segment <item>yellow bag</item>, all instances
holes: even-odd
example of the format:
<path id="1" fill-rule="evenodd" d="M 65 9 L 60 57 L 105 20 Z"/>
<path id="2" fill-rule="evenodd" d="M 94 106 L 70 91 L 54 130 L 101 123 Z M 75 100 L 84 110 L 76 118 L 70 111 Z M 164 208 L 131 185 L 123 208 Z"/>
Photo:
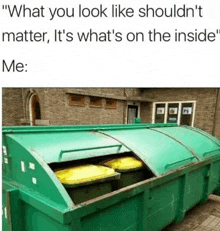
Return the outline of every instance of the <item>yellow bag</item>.
<path id="1" fill-rule="evenodd" d="M 109 167 L 90 165 L 81 165 L 83 166 L 78 166 L 65 169 L 61 170 L 55 171 L 55 174 L 62 184 L 77 184 L 95 180 L 105 178 L 109 176 L 115 175 L 115 173 L 114 169 L 108 168 Z"/>
<path id="2" fill-rule="evenodd" d="M 144 166 L 144 163 L 136 158 L 134 157 L 119 157 L 121 158 L 116 158 L 112 160 L 105 162 L 104 165 L 112 168 L 116 170 L 116 169 L 119 170 L 126 170 L 140 168 Z"/>

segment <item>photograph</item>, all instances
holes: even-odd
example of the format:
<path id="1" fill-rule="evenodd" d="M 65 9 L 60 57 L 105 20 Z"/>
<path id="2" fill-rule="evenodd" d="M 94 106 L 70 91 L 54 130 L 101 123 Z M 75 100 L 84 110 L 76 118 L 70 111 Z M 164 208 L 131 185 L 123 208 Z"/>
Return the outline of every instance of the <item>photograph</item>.
<path id="1" fill-rule="evenodd" d="M 128 230 L 130 226 L 139 231 L 198 230 L 205 226 L 218 230 L 220 219 L 220 212 L 219 208 L 220 196 L 219 172 L 220 162 L 220 88 L 59 88 L 37 87 L 21 88 L 3 87 L 2 92 L 2 148 L 3 152 L 2 181 L 3 231 L 10 230 L 44 230 L 49 229 L 62 231 L 95 230 Z M 177 113 L 179 107 L 181 113 Z"/>
<path id="2" fill-rule="evenodd" d="M 164 109 L 166 108 L 162 108 L 158 107 L 157 110 L 157 114 L 164 114 Z"/>
<path id="3" fill-rule="evenodd" d="M 183 107 L 183 114 L 189 115 L 192 114 L 192 107 Z"/>
<path id="4" fill-rule="evenodd" d="M 170 107 L 169 110 L 169 114 L 174 115 L 176 115 L 178 112 L 178 108 L 172 107 Z"/>

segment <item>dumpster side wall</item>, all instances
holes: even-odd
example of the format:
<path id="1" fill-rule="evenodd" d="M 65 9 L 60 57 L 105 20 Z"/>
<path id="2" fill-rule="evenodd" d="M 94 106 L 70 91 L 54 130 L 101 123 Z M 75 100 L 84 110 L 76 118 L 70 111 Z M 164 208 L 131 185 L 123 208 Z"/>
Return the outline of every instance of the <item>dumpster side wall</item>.
<path id="1" fill-rule="evenodd" d="M 105 195 L 100 198 L 96 198 L 84 203 L 73 209 L 59 214 L 63 216 L 62 222 L 55 219 L 47 211 L 41 210 L 39 204 L 43 204 L 42 200 L 37 203 L 37 197 L 35 203 L 30 203 L 33 195 L 29 195 L 29 198 L 25 200 L 23 196 L 14 198 L 15 202 L 10 204 L 12 222 L 15 218 L 18 222 L 18 210 L 17 203 L 18 199 L 22 210 L 22 217 L 24 221 L 22 224 L 24 230 L 31 231 L 39 230 L 44 231 L 52 230 L 73 231 L 94 231 L 98 230 L 113 231 L 133 230 L 140 231 L 156 231 L 160 230 L 171 223 L 179 222 L 185 215 L 186 211 L 198 203 L 203 202 L 208 198 L 209 194 L 220 187 L 219 177 L 220 161 L 219 157 L 204 161 L 171 173 L 164 176 L 151 179 L 144 182 L 141 182 L 118 191 Z M 3 220 L 6 226 L 7 219 Z M 8 206 L 6 202 L 3 206 Z"/>
<path id="2" fill-rule="evenodd" d="M 7 182 L 12 182 L 19 187 L 24 186 L 43 197 L 49 198 L 48 200 L 56 203 L 65 207 L 73 207 L 73 204 L 67 193 L 51 169 L 47 166 L 39 155 L 35 154 L 34 147 L 32 149 L 32 154 L 29 149 L 25 149 L 25 143 L 15 137 L 11 137 L 8 135 L 7 137 L 3 136 L 3 146 L 7 148 L 7 155 L 4 156 L 3 169 L 3 179 Z"/>
<path id="3" fill-rule="evenodd" d="M 77 226 L 72 225 L 74 231 L 79 230 L 89 231 L 102 230 L 108 231 L 113 230 L 120 231 L 125 230 L 152 231 L 156 231 L 160 230 L 171 223 L 177 223 L 184 217 L 186 212 L 195 205 L 208 199 L 208 197 L 215 189 L 220 187 L 218 179 L 215 178 L 219 175 L 220 163 L 219 158 L 218 160 L 213 162 L 207 160 L 206 164 L 199 164 L 186 168 L 179 172 L 174 172 L 168 175 L 156 179 L 146 184 L 135 187 L 133 191 L 130 186 L 127 191 L 122 191 L 110 199 L 96 201 L 80 208 L 73 213 L 75 217 L 80 217 L 77 223 Z"/>
<path id="4" fill-rule="evenodd" d="M 24 228 L 23 230 L 32 231 L 40 231 L 38 230 L 45 231 L 51 230 L 64 231 L 69 231 L 71 230 L 69 225 L 65 225 L 58 222 L 50 217 L 46 214 L 30 205 L 26 203 L 23 203 L 24 215 L 25 219 Z"/>

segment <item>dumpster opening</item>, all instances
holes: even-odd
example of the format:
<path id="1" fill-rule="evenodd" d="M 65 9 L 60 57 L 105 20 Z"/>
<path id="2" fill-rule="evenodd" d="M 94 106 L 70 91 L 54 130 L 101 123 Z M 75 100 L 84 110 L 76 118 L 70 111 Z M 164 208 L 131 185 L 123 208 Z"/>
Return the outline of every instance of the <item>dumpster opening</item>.
<path id="1" fill-rule="evenodd" d="M 144 163 L 131 152 L 125 152 L 127 153 L 114 154 L 102 157 L 95 157 L 87 159 L 81 160 L 67 161 L 69 162 L 53 163 L 49 164 L 50 167 L 54 172 L 56 176 L 58 172 L 72 170 L 73 174 L 79 174 L 79 178 L 81 177 L 82 181 L 81 183 L 73 184 L 64 184 L 59 176 L 58 178 L 64 187 L 67 191 L 74 204 L 78 204 L 98 197 L 126 187 L 145 180 L 151 178 L 155 176 L 145 163 Z M 86 175 L 82 172 L 74 171 L 81 168 L 91 168 L 91 174 L 93 174 L 97 167 L 104 168 L 112 169 L 115 173 L 111 175 L 104 177 L 97 177 L 91 178 L 87 181 L 82 178 Z M 115 163 L 117 163 L 117 167 L 114 167 Z"/>

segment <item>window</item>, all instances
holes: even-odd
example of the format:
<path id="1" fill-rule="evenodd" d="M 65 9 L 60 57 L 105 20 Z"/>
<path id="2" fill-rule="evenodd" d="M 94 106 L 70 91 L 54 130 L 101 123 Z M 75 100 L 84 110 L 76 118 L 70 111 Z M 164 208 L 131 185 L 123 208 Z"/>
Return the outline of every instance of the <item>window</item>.
<path id="1" fill-rule="evenodd" d="M 162 123 L 164 122 L 165 108 L 165 104 L 156 104 L 156 110 L 155 119 L 155 123 Z"/>
<path id="2" fill-rule="evenodd" d="M 40 102 L 38 101 L 40 101 L 38 96 L 36 95 L 32 95 L 30 99 L 31 101 L 31 125 L 36 125 L 36 120 L 40 120 L 41 118 Z"/>
<path id="3" fill-rule="evenodd" d="M 116 108 L 116 100 L 112 99 L 106 99 L 106 102 L 105 107 L 108 108 Z"/>
<path id="4" fill-rule="evenodd" d="M 81 95 L 72 95 L 71 93 L 69 100 L 69 105 L 73 105 L 84 106 L 84 99 L 85 97 Z"/>
<path id="5" fill-rule="evenodd" d="M 102 106 L 102 99 L 98 97 L 90 97 L 90 101 L 89 105 L 91 106 L 95 106 L 100 107 Z"/>
<path id="6" fill-rule="evenodd" d="M 193 126 L 194 124 L 195 108 L 196 102 L 194 101 L 183 101 L 181 102 L 162 102 L 154 103 L 153 112 L 153 123 L 177 123 L 180 125 L 184 125 Z"/>
<path id="7" fill-rule="evenodd" d="M 36 102 L 35 107 L 36 119 L 41 119 L 40 105 L 39 102 Z"/>
<path id="8" fill-rule="evenodd" d="M 179 106 L 179 103 L 168 103 L 167 119 L 167 121 L 165 122 L 170 123 L 178 123 Z"/>
<path id="9" fill-rule="evenodd" d="M 193 113 L 193 107 L 194 109 L 193 103 L 182 103 L 181 108 L 181 117 L 180 124 L 183 125 L 191 125 L 192 123 L 194 111 Z"/>

